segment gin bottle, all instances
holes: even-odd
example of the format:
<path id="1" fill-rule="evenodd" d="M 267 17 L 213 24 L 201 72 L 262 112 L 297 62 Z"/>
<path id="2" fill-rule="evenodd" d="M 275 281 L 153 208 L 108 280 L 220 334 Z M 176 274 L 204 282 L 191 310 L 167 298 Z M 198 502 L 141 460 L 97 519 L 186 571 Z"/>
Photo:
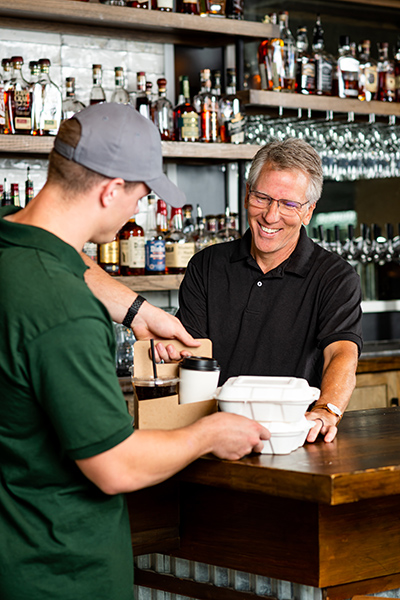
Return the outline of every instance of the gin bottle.
<path id="1" fill-rule="evenodd" d="M 106 97 L 102 85 L 102 66 L 99 64 L 93 64 L 92 67 L 92 77 L 93 83 L 90 95 L 90 105 L 101 103 L 106 101 Z"/>
<path id="2" fill-rule="evenodd" d="M 125 88 L 124 75 L 123 67 L 119 66 L 115 68 L 115 88 L 111 98 L 111 102 L 115 103 L 124 104 L 129 104 L 130 102 L 129 94 Z"/>
<path id="3" fill-rule="evenodd" d="M 82 110 L 85 106 L 82 102 L 77 99 L 75 95 L 75 77 L 66 77 L 66 97 L 63 101 L 62 109 L 63 115 L 63 119 L 69 119 L 75 114 Z"/>
<path id="4" fill-rule="evenodd" d="M 166 88 L 167 82 L 165 78 L 161 78 L 157 80 L 158 90 L 158 98 L 153 102 L 152 109 L 152 114 L 153 120 L 160 132 L 161 140 L 173 140 L 173 109 L 172 104 L 166 95 Z"/>
<path id="5" fill-rule="evenodd" d="M 40 115 L 39 132 L 40 135 L 56 135 L 60 125 L 62 117 L 62 95 L 58 86 L 51 80 L 49 71 L 50 67 L 50 60 L 45 58 L 39 60 L 40 70 L 40 78 L 39 83 L 42 89 L 42 98 Z"/>
<path id="6" fill-rule="evenodd" d="M 279 13 L 280 36 L 283 43 L 283 85 L 281 91 L 288 92 L 295 92 L 296 63 L 296 47 L 295 40 L 289 28 L 289 16 L 287 11 Z"/>

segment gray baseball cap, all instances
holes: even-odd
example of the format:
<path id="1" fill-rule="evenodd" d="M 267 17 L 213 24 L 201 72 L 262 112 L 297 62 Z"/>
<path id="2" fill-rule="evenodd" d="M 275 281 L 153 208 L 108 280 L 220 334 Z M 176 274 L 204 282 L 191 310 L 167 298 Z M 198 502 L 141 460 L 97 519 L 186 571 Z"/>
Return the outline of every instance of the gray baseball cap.
<path id="1" fill-rule="evenodd" d="M 173 207 L 182 207 L 186 202 L 185 194 L 170 181 L 163 172 L 162 163 L 162 155 L 160 133 L 154 124 L 148 119 L 144 117 L 132 106 L 114 103 L 102 103 L 90 106 L 75 114 L 72 118 L 78 120 L 81 126 L 81 136 L 76 149 L 56 137 L 54 145 L 54 149 L 64 157 L 109 178 L 121 178 L 130 182 L 143 182 L 161 198 Z"/>

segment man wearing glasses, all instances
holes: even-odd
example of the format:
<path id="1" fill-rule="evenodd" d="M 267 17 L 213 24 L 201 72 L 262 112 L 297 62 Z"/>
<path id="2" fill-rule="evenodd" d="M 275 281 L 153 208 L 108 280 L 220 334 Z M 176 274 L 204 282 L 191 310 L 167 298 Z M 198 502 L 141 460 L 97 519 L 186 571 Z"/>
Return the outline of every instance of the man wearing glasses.
<path id="1" fill-rule="evenodd" d="M 304 378 L 312 385 L 321 388 L 321 396 L 309 415 L 317 424 L 309 432 L 308 441 L 314 441 L 320 432 L 328 443 L 334 439 L 340 419 L 355 386 L 355 373 L 362 340 L 359 278 L 353 268 L 341 258 L 321 248 L 308 238 L 304 225 L 309 223 L 322 190 L 323 179 L 321 159 L 311 146 L 302 140 L 288 139 L 267 144 L 255 156 L 249 173 L 245 202 L 249 226 L 242 239 L 206 248 L 192 258 L 181 286 L 179 319 L 194 337 L 209 337 L 213 343 L 213 351 L 221 366 L 220 385 L 230 376 L 245 375 L 292 376 Z M 168 359 L 167 349 L 157 348 L 162 359 Z"/>

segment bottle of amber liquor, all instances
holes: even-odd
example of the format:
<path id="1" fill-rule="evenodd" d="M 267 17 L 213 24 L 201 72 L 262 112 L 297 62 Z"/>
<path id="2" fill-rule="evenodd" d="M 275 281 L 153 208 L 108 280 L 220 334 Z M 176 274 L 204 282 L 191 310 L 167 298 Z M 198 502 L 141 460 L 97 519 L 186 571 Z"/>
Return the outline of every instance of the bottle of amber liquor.
<path id="1" fill-rule="evenodd" d="M 219 96 L 212 90 L 211 73 L 210 69 L 203 69 L 200 73 L 201 91 L 193 100 L 193 104 L 200 116 L 200 138 L 202 142 L 219 142 Z"/>
<path id="2" fill-rule="evenodd" d="M 245 135 L 245 117 L 240 100 L 236 94 L 236 72 L 235 68 L 227 68 L 226 73 L 227 79 L 226 94 L 221 97 L 220 102 L 220 134 L 222 142 L 235 144 L 244 143 Z"/>
<path id="3" fill-rule="evenodd" d="M 199 121 L 199 116 L 194 107 L 190 101 L 190 89 L 188 76 L 180 76 L 180 94 L 178 100 L 178 104 L 174 110 L 174 129 L 175 141 L 194 142 L 199 141 L 200 132 Z"/>
<path id="4" fill-rule="evenodd" d="M 141 226 L 137 224 L 135 216 L 132 216 L 130 220 L 123 226 L 118 235 L 120 246 L 120 265 L 121 275 L 129 276 L 136 275 L 144 275 L 145 271 L 145 235 L 144 230 Z"/>
<path id="5" fill-rule="evenodd" d="M 169 274 L 180 274 L 185 272 L 188 263 L 191 257 L 193 256 L 195 247 L 194 241 L 189 239 L 183 232 L 183 223 L 182 208 L 172 208 L 171 211 L 170 228 L 165 239 L 166 263 L 166 272 Z"/>
<path id="6" fill-rule="evenodd" d="M 22 72 L 23 58 L 19 56 L 15 56 L 11 59 L 13 66 L 13 74 L 7 92 L 7 104 L 9 132 L 13 134 L 25 134 L 30 135 L 32 128 L 32 93 L 30 85 L 22 76 Z"/>
<path id="7" fill-rule="evenodd" d="M 395 67 L 394 60 L 389 58 L 388 51 L 389 46 L 387 42 L 378 43 L 379 60 L 378 61 L 378 100 L 389 102 L 395 101 L 396 97 L 396 86 Z"/>
<path id="8" fill-rule="evenodd" d="M 119 256 L 120 252 L 119 240 L 116 237 L 112 242 L 108 243 L 100 244 L 98 248 L 98 264 L 109 274 L 115 276 L 120 274 Z M 83 250 L 85 251 L 85 247 Z"/>

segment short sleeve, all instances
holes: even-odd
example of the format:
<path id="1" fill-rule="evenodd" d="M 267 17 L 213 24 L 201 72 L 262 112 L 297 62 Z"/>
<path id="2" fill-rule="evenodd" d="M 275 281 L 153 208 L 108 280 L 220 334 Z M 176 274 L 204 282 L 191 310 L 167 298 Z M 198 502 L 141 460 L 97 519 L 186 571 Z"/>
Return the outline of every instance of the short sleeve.
<path id="1" fill-rule="evenodd" d="M 62 450 L 73 460 L 87 458 L 110 449 L 131 435 L 133 431 L 132 422 L 115 371 L 113 331 L 105 322 L 94 318 L 83 318 L 70 321 L 51 329 L 30 344 L 28 348 L 30 375 L 36 398 L 52 425 Z"/>

